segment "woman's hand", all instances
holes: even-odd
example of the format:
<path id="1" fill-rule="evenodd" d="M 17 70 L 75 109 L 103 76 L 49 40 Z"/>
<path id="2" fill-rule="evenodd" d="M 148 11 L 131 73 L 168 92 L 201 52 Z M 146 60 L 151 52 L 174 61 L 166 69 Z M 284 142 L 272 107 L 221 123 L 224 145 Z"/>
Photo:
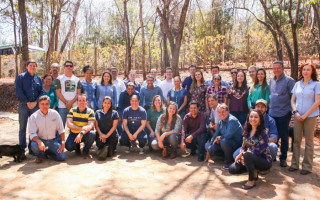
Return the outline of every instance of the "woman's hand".
<path id="1" fill-rule="evenodd" d="M 241 159 L 243 156 L 243 154 L 241 152 L 237 157 L 236 155 L 235 162 L 236 163 L 238 163 Z"/>

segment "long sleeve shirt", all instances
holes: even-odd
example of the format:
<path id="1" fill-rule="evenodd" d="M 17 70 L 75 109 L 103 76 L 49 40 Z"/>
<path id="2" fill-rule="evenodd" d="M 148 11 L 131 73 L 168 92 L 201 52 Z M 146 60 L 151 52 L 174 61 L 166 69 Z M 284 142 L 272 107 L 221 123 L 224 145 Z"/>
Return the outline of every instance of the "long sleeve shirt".
<path id="1" fill-rule="evenodd" d="M 138 95 L 139 97 L 139 92 L 135 90 L 132 95 L 128 95 L 127 91 L 124 91 L 120 94 L 118 106 L 118 111 L 121 116 L 122 116 L 122 114 L 125 108 L 129 107 L 130 105 L 130 99 L 133 94 L 134 95 Z"/>
<path id="2" fill-rule="evenodd" d="M 192 117 L 191 113 L 186 114 L 184 120 L 183 119 L 184 123 L 182 130 L 182 132 L 181 141 L 185 141 L 184 140 L 187 135 L 192 135 L 193 137 L 194 138 L 198 136 L 200 134 L 206 132 L 206 119 L 204 114 L 199 112 L 197 116 L 195 117 L 196 118 Z"/>
<path id="3" fill-rule="evenodd" d="M 218 123 L 218 125 L 214 134 L 211 140 L 212 143 L 218 136 L 221 136 L 221 139 L 225 139 L 234 141 L 235 142 L 240 145 L 241 145 L 242 139 L 242 132 L 243 130 L 241 125 L 238 119 L 232 115 L 230 113 L 229 115 L 225 121 L 221 120 Z"/>
<path id="4" fill-rule="evenodd" d="M 113 106 L 116 107 L 117 103 L 117 91 L 115 86 L 110 84 L 108 85 L 97 85 L 96 95 L 97 101 L 97 105 L 99 109 L 102 109 L 102 103 L 105 96 L 110 96 L 112 100 Z"/>
<path id="5" fill-rule="evenodd" d="M 35 74 L 36 75 L 31 76 L 28 72 L 24 72 L 24 73 L 19 74 L 16 80 L 16 81 L 15 87 L 18 100 L 24 103 L 38 101 L 39 97 L 43 95 L 43 84 L 41 78 Z"/>
<path id="6" fill-rule="evenodd" d="M 154 96 L 159 95 L 163 101 L 164 103 L 164 99 L 162 91 L 160 87 L 158 86 L 154 86 L 151 90 L 146 86 L 144 87 L 142 87 L 140 91 L 140 106 L 151 106 L 152 104 L 152 100 Z"/>
<path id="7" fill-rule="evenodd" d="M 258 85 L 255 85 L 254 89 L 252 91 L 251 90 L 247 99 L 248 106 L 249 108 L 254 107 L 257 100 L 262 99 L 266 100 L 269 105 L 270 100 L 269 99 L 270 92 L 269 87 L 270 86 L 265 87 L 263 93 L 262 90 L 262 84 Z"/>
<path id="8" fill-rule="evenodd" d="M 276 142 L 278 138 L 278 134 L 276 124 L 274 119 L 267 114 L 266 113 L 264 117 L 265 123 L 265 127 L 268 131 L 268 134 L 269 138 L 272 138 L 276 140 Z"/>

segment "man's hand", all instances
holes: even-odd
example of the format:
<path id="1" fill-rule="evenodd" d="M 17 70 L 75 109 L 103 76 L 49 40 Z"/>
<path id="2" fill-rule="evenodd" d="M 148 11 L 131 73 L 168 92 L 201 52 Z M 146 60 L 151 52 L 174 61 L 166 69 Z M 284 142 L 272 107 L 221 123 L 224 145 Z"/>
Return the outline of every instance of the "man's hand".
<path id="1" fill-rule="evenodd" d="M 193 137 L 194 136 L 190 135 L 184 140 L 188 143 L 191 143 L 193 139 Z"/>
<path id="2" fill-rule="evenodd" d="M 27 102 L 27 105 L 28 109 L 32 110 L 37 104 L 37 102 Z"/>
<path id="3" fill-rule="evenodd" d="M 162 141 L 159 141 L 158 144 L 159 148 L 163 149 L 164 146 Z"/>
<path id="4" fill-rule="evenodd" d="M 72 108 L 73 104 L 73 102 L 71 101 L 67 101 L 66 104 L 65 104 L 67 109 L 70 110 Z"/>
<path id="5" fill-rule="evenodd" d="M 129 134 L 129 136 L 128 136 L 131 141 L 134 141 L 136 138 L 133 136 L 135 135 Z"/>
<path id="6" fill-rule="evenodd" d="M 59 153 L 60 153 L 64 152 L 65 146 L 64 142 L 63 144 L 62 142 L 61 147 L 56 151 Z"/>
<path id="7" fill-rule="evenodd" d="M 271 142 L 276 143 L 276 140 L 273 138 L 269 138 L 268 141 Z"/>
<path id="8" fill-rule="evenodd" d="M 75 139 L 74 142 L 77 143 L 81 143 L 81 142 L 83 135 L 79 133 Z"/>
<path id="9" fill-rule="evenodd" d="M 44 153 L 46 150 L 46 148 L 43 142 L 39 141 L 41 142 L 38 142 L 38 146 L 39 150 L 43 151 Z"/>
<path id="10" fill-rule="evenodd" d="M 82 131 L 86 132 L 85 133 L 89 132 L 92 128 L 91 126 L 87 125 L 82 127 Z"/>
<path id="11" fill-rule="evenodd" d="M 216 137 L 216 138 L 213 143 L 213 144 L 217 143 L 218 145 L 221 139 L 221 136 L 220 136 Z"/>

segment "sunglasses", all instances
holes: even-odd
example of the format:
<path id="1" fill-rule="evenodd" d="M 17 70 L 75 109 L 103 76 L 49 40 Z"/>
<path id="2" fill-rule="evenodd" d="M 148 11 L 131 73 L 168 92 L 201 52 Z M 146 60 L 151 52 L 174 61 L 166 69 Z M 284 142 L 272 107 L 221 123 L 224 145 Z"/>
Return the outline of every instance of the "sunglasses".
<path id="1" fill-rule="evenodd" d="M 222 79 L 216 78 L 212 79 L 215 80 L 220 81 Z"/>
<path id="2" fill-rule="evenodd" d="M 65 67 L 68 67 L 72 68 L 74 66 L 72 65 L 65 65 Z"/>

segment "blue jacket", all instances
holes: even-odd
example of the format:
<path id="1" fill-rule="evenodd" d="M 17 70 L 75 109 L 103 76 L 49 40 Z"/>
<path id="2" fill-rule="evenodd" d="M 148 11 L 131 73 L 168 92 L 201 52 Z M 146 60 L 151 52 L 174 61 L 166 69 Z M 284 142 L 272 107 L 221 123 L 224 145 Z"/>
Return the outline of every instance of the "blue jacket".
<path id="1" fill-rule="evenodd" d="M 36 75 L 32 76 L 27 72 L 26 72 L 19 74 L 16 80 L 15 88 L 18 99 L 20 101 L 24 103 L 38 101 L 39 97 L 43 95 L 43 84 L 41 78 L 35 74 Z"/>

